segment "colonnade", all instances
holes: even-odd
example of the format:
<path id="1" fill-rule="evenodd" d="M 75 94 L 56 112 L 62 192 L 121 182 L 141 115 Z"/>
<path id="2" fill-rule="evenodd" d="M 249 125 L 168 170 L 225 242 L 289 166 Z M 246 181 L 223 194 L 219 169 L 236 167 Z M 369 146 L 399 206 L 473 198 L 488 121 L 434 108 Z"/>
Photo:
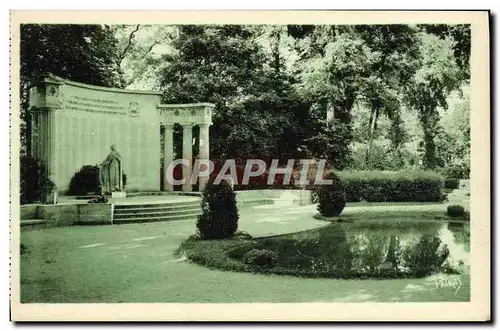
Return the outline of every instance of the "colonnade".
<path id="1" fill-rule="evenodd" d="M 209 128 L 211 124 L 212 109 L 215 105 L 203 103 L 205 104 L 171 105 L 159 105 L 160 111 L 160 116 L 162 116 L 163 138 L 164 143 L 163 148 L 164 191 L 173 191 L 174 187 L 173 183 L 169 182 L 168 177 L 172 178 L 173 174 L 167 175 L 167 171 L 173 171 L 173 168 L 168 166 L 174 161 L 174 125 L 177 123 L 182 126 L 182 159 L 188 162 L 190 166 L 182 166 L 182 178 L 185 180 L 182 186 L 182 191 L 187 192 L 192 191 L 192 186 L 191 177 L 193 173 L 193 166 L 195 162 L 192 151 L 193 145 L 193 126 L 199 125 L 199 151 L 198 160 L 209 161 Z M 208 180 L 208 176 L 201 172 L 198 177 L 199 181 L 199 190 L 201 191 Z"/>

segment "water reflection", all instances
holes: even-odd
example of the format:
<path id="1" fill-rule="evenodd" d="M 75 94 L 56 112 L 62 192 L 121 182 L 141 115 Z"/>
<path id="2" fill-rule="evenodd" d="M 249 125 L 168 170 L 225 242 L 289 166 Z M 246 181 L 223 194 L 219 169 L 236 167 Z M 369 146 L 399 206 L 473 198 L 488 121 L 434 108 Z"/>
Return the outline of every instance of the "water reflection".
<path id="1" fill-rule="evenodd" d="M 332 275 L 344 277 L 422 277 L 437 272 L 460 273 L 467 272 L 469 265 L 469 224 L 453 224 L 432 222 L 408 223 L 390 223 L 345 224 L 341 223 L 333 224 L 323 228 L 279 238 L 271 238 L 259 241 L 258 247 L 273 250 L 278 256 L 278 266 L 296 270 L 306 270 L 317 275 Z"/>

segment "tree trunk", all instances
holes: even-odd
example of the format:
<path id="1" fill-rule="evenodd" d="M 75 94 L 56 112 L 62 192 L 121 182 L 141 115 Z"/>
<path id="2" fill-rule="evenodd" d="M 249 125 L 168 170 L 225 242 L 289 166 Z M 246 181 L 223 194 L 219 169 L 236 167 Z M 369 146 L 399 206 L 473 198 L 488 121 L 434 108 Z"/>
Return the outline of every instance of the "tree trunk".
<path id="1" fill-rule="evenodd" d="M 379 115 L 379 108 L 377 105 L 372 111 L 370 115 L 370 126 L 369 141 L 368 148 L 366 154 L 366 163 L 371 169 L 371 154 L 373 146 L 374 134 L 376 129 L 376 125 Z"/>
<path id="2" fill-rule="evenodd" d="M 273 65 L 274 69 L 278 74 L 280 71 L 280 52 L 279 48 L 281 37 L 281 31 L 279 30 L 275 31 L 274 30 L 275 43 L 273 49 Z"/>
<path id="3" fill-rule="evenodd" d="M 436 126 L 438 119 L 438 115 L 435 109 L 424 109 L 420 116 L 421 123 L 424 133 L 424 145 L 425 151 L 423 163 L 426 169 L 435 169 L 436 165 L 436 147 L 434 139 L 436 134 Z"/>

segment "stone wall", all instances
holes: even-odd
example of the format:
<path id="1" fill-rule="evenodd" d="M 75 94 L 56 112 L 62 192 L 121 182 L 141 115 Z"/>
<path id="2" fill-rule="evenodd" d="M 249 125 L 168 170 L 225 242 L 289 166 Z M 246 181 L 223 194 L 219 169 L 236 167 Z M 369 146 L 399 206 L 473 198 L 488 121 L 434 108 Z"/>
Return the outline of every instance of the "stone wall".
<path id="1" fill-rule="evenodd" d="M 55 205 L 39 205 L 37 213 L 39 218 L 43 219 L 47 221 L 47 226 L 60 226 L 73 225 L 78 218 L 78 205 L 72 204 L 74 205 L 69 204 L 65 205 L 63 204 Z"/>
<path id="2" fill-rule="evenodd" d="M 37 219 L 45 219 L 47 227 L 67 226 L 78 225 L 91 225 L 112 224 L 112 216 L 113 206 L 111 203 L 101 204 L 67 204 L 45 205 L 31 205 L 21 206 L 21 220 Z"/>
<path id="3" fill-rule="evenodd" d="M 37 211 L 38 206 L 36 205 L 21 205 L 20 208 L 20 218 L 23 220 L 35 219 L 38 218 Z"/>
<path id="4" fill-rule="evenodd" d="M 84 204 L 78 205 L 78 221 L 74 224 L 83 225 L 91 225 L 108 224 L 112 224 L 112 211 L 113 205 L 108 203 L 109 204 Z"/>

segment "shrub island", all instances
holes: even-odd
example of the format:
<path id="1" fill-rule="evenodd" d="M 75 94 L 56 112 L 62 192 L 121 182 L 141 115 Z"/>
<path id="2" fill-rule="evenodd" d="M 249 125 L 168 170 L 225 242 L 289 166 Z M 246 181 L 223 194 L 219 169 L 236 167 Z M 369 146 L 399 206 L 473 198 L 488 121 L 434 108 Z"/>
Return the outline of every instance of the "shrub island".
<path id="1" fill-rule="evenodd" d="M 268 274 L 288 275 L 312 278 L 414 278 L 422 277 L 435 273 L 465 273 L 468 269 L 467 262 L 456 258 L 451 254 L 447 243 L 442 242 L 438 232 L 444 228 L 454 232 L 454 242 L 466 251 L 469 235 L 469 224 L 465 223 L 459 224 L 435 222 L 414 223 L 404 222 L 397 223 L 370 222 L 357 224 L 341 223 L 333 223 L 324 227 L 297 233 L 271 237 L 255 238 L 233 238 L 214 240 L 204 240 L 200 238 L 190 238 L 179 247 L 178 253 L 184 255 L 191 261 L 208 267 L 227 271 L 250 272 Z"/>

